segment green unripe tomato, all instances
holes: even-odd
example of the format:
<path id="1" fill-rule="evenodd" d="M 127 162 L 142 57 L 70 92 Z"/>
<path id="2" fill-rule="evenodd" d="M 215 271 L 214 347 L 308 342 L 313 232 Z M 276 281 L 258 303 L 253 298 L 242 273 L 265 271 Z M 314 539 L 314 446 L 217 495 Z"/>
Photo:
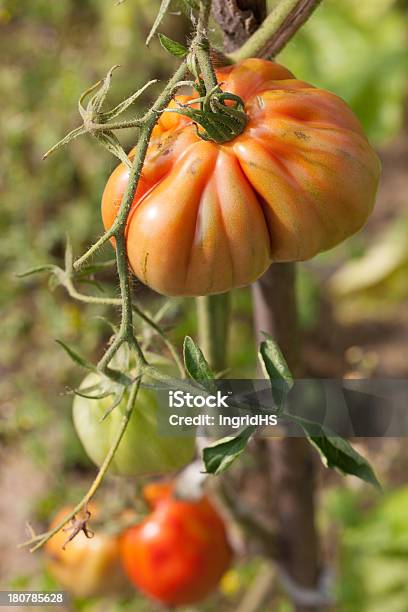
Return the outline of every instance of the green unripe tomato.
<path id="1" fill-rule="evenodd" d="M 193 459 L 195 450 L 195 437 L 162 437 L 157 434 L 157 418 L 158 402 L 154 391 L 141 388 L 138 393 L 134 408 L 128 425 L 110 466 L 110 473 L 127 476 L 135 476 L 168 473 L 181 468 Z M 101 420 L 114 401 L 111 397 L 94 400 L 75 395 L 73 405 L 73 420 L 76 431 L 87 454 L 94 463 L 100 466 L 105 458 L 119 429 L 121 420 L 126 409 L 128 394 L 126 393 L 120 404 L 114 408 L 105 420 Z M 98 383 L 99 376 L 91 372 L 81 383 L 81 389 L 89 388 Z"/>

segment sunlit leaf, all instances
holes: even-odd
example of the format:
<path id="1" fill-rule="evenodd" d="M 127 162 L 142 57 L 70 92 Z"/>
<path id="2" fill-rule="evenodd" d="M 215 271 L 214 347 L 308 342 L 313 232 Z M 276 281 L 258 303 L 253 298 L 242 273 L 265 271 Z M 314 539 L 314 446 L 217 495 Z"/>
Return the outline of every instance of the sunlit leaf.
<path id="1" fill-rule="evenodd" d="M 191 337 L 187 336 L 185 337 L 183 349 L 184 361 L 186 370 L 191 378 L 197 381 L 214 380 L 214 375 L 205 359 L 201 350 Z"/>
<path id="2" fill-rule="evenodd" d="M 309 440 L 318 451 L 324 464 L 329 468 L 335 469 L 344 475 L 353 475 L 378 488 L 382 488 L 372 468 L 367 460 L 355 450 L 347 440 L 336 435 L 326 428 L 317 423 L 312 422 L 302 418 L 293 416 L 287 416 L 300 425 L 306 434 Z"/>
<path id="3" fill-rule="evenodd" d="M 220 440 L 203 449 L 203 460 L 207 473 L 216 475 L 226 470 L 242 453 L 245 449 L 250 438 L 256 429 L 255 427 L 248 427 L 236 437 L 227 437 Z"/>
<path id="4" fill-rule="evenodd" d="M 283 400 L 294 384 L 293 378 L 287 363 L 277 343 L 269 336 L 265 334 L 266 340 L 261 342 L 259 354 L 261 359 L 261 363 L 265 371 L 271 382 L 272 394 L 277 407 L 281 407 Z"/>
<path id="5" fill-rule="evenodd" d="M 169 38 L 163 34 L 159 34 L 158 36 L 161 44 L 169 53 L 176 57 L 185 57 L 188 53 L 188 49 L 183 45 Z"/>
<path id="6" fill-rule="evenodd" d="M 84 368 L 89 370 L 96 371 L 96 367 L 91 363 L 86 360 L 75 351 L 62 341 L 57 339 L 56 341 L 66 352 L 72 360 L 74 362 L 78 365 Z"/>

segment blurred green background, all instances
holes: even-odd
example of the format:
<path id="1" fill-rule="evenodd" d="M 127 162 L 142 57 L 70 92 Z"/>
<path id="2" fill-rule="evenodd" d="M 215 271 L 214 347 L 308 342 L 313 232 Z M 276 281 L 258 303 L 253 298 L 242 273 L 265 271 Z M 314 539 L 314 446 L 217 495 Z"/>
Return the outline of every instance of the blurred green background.
<path id="1" fill-rule="evenodd" d="M 36 264 L 62 261 L 67 230 L 78 254 L 102 232 L 99 207 L 104 183 L 117 162 L 92 140 L 80 139 L 43 162 L 42 153 L 80 122 L 76 107 L 79 94 L 118 63 L 110 96 L 112 107 L 151 78 L 165 79 L 174 64 L 155 41 L 148 51 L 143 44 L 159 5 L 158 0 L 129 0 L 117 5 L 114 0 L 0 0 L 0 73 L 1 119 L 0 134 L 1 252 L 0 443 L 0 583 L 3 588 L 57 588 L 44 568 L 42 556 L 16 550 L 16 544 L 24 538 L 24 523 L 29 518 L 43 527 L 52 513 L 66 502 L 76 500 L 94 472 L 74 435 L 70 418 L 71 397 L 65 390 L 78 384 L 81 375 L 53 339 L 60 338 L 95 360 L 111 333 L 99 315 L 117 316 L 116 312 L 73 303 L 62 289 L 52 289 L 43 276 L 20 281 L 15 275 Z M 408 3 L 391 0 L 327 0 L 278 58 L 300 78 L 339 94 L 351 104 L 383 159 L 383 179 L 376 211 L 364 230 L 337 248 L 299 267 L 298 290 L 301 318 L 305 339 L 304 356 L 311 374 L 330 377 L 356 373 L 365 376 L 407 376 L 408 314 L 408 206 Z M 336 572 L 339 609 L 348 612 L 408 612 L 408 523 L 406 519 L 408 454 L 402 439 L 359 444 L 374 464 L 387 489 L 382 498 L 352 480 L 323 475 L 319 497 L 319 520 L 325 539 L 325 554 Z M 230 346 L 231 370 L 235 376 L 252 374 L 255 367 L 255 348 L 251 326 L 250 290 L 238 290 L 233 295 L 233 323 Z M 221 584 L 221 592 L 198 609 L 202 610 L 234 610 L 263 564 L 261 559 L 249 560 L 244 556 Z M 177 343 L 196 328 L 191 300 L 172 300 L 164 319 Z M 108 600 L 75 601 L 74 610 L 151 610 L 153 605 L 135 595 L 127 594 Z M 189 31 L 187 19 L 179 15 L 169 15 L 161 30 L 181 42 Z M 135 295 L 154 311 L 162 303 L 135 285 Z M 103 276 L 105 291 L 117 292 L 117 283 L 113 273 Z M 271 609 L 283 612 L 291 609 L 279 592 Z M 133 132 L 122 134 L 125 148 L 135 144 Z M 161 84 L 148 90 L 138 107 L 145 105 Z M 112 479 L 104 489 L 119 491 L 123 485 Z M 250 460 L 245 458 L 236 470 L 251 470 Z"/>

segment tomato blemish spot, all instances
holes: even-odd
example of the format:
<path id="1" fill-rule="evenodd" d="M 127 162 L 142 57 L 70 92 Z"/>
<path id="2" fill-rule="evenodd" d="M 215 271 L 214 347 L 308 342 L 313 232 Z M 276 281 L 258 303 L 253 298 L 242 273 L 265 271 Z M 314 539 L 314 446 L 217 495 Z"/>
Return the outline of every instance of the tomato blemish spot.
<path id="1" fill-rule="evenodd" d="M 146 283 L 147 279 L 147 263 L 149 255 L 149 253 L 147 252 L 144 259 L 143 264 L 143 277 Z"/>
<path id="2" fill-rule="evenodd" d="M 305 134 L 304 132 L 299 130 L 294 132 L 295 136 L 300 140 L 308 141 L 311 139 L 310 135 Z"/>

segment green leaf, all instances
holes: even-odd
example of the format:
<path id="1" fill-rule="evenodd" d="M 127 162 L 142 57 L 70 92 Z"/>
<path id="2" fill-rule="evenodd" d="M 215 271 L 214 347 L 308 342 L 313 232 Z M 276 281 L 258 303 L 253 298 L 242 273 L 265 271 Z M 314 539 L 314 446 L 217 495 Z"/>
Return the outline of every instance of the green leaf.
<path id="1" fill-rule="evenodd" d="M 66 344 L 62 341 L 57 339 L 56 341 L 67 353 L 72 360 L 78 365 L 84 368 L 89 370 L 96 371 L 96 367 L 94 365 L 87 361 Z"/>
<path id="2" fill-rule="evenodd" d="M 205 359 L 201 350 L 191 337 L 186 336 L 184 342 L 183 351 L 185 367 L 187 372 L 192 379 L 199 381 L 214 380 L 214 375 Z"/>
<path id="3" fill-rule="evenodd" d="M 179 57 L 185 57 L 188 53 L 188 49 L 183 45 L 169 38 L 163 34 L 158 34 L 159 39 L 160 43 L 168 52 L 174 56 Z"/>
<path id="4" fill-rule="evenodd" d="M 23 278 L 38 273 L 47 272 L 51 273 L 54 272 L 55 266 L 51 264 L 44 264 L 46 265 L 38 266 L 34 267 L 25 271 L 21 273 L 15 274 L 19 278 Z"/>
<path id="5" fill-rule="evenodd" d="M 112 412 L 122 401 L 125 395 L 125 390 L 123 389 L 117 393 L 111 406 L 107 409 L 103 415 L 100 420 L 101 422 L 105 420 Z"/>
<path id="6" fill-rule="evenodd" d="M 261 362 L 266 374 L 272 382 L 272 395 L 277 406 L 281 407 L 284 397 L 288 394 L 294 383 L 293 378 L 287 363 L 277 343 L 269 336 L 265 334 L 267 339 L 261 343 L 259 354 Z"/>
<path id="7" fill-rule="evenodd" d="M 96 400 L 103 399 L 110 396 L 112 393 L 108 391 L 100 393 L 101 394 L 87 394 L 83 392 L 78 389 L 73 389 L 72 392 L 76 395 L 83 398 L 92 400 Z"/>
<path id="8" fill-rule="evenodd" d="M 82 125 L 69 132 L 66 136 L 47 151 L 43 156 L 43 160 L 47 159 L 51 154 L 60 148 L 68 144 L 73 140 L 79 136 L 83 135 L 87 133 L 87 128 L 83 125 Z"/>
<path id="9" fill-rule="evenodd" d="M 152 79 L 144 85 L 138 90 L 128 98 L 118 105 L 113 109 L 109 111 L 102 113 L 101 118 L 103 122 L 107 122 L 123 113 L 128 107 L 136 101 L 145 90 L 153 84 L 158 83 L 157 79 Z"/>
<path id="10" fill-rule="evenodd" d="M 256 429 L 255 427 L 248 427 L 236 437 L 226 437 L 203 449 L 203 459 L 207 474 L 208 473 L 216 475 L 224 471 L 239 457 L 246 448 L 248 442 L 251 436 Z"/>
<path id="11" fill-rule="evenodd" d="M 170 5 L 171 0 L 162 0 L 159 11 L 152 27 L 146 40 L 146 45 L 148 46 L 156 32 L 162 21 Z"/>
<path id="12" fill-rule="evenodd" d="M 106 97 L 110 87 L 113 73 L 116 69 L 120 67 L 119 65 L 114 65 L 108 72 L 105 78 L 102 80 L 101 85 L 97 92 L 92 98 L 88 105 L 87 109 L 94 115 L 97 115 L 101 110 Z"/>
<path id="13" fill-rule="evenodd" d="M 353 475 L 380 489 L 382 488 L 372 468 L 366 459 L 355 450 L 348 441 L 336 435 L 326 428 L 317 423 L 311 422 L 301 418 L 290 415 L 285 415 L 298 423 L 303 429 L 312 445 L 318 450 L 324 464 L 329 468 L 335 469 L 344 475 Z"/>
<path id="14" fill-rule="evenodd" d="M 129 168 L 131 168 L 132 164 L 126 153 L 123 148 L 115 134 L 112 131 L 108 130 L 107 131 L 95 132 L 94 136 L 108 151 L 119 159 L 123 163 Z"/>

